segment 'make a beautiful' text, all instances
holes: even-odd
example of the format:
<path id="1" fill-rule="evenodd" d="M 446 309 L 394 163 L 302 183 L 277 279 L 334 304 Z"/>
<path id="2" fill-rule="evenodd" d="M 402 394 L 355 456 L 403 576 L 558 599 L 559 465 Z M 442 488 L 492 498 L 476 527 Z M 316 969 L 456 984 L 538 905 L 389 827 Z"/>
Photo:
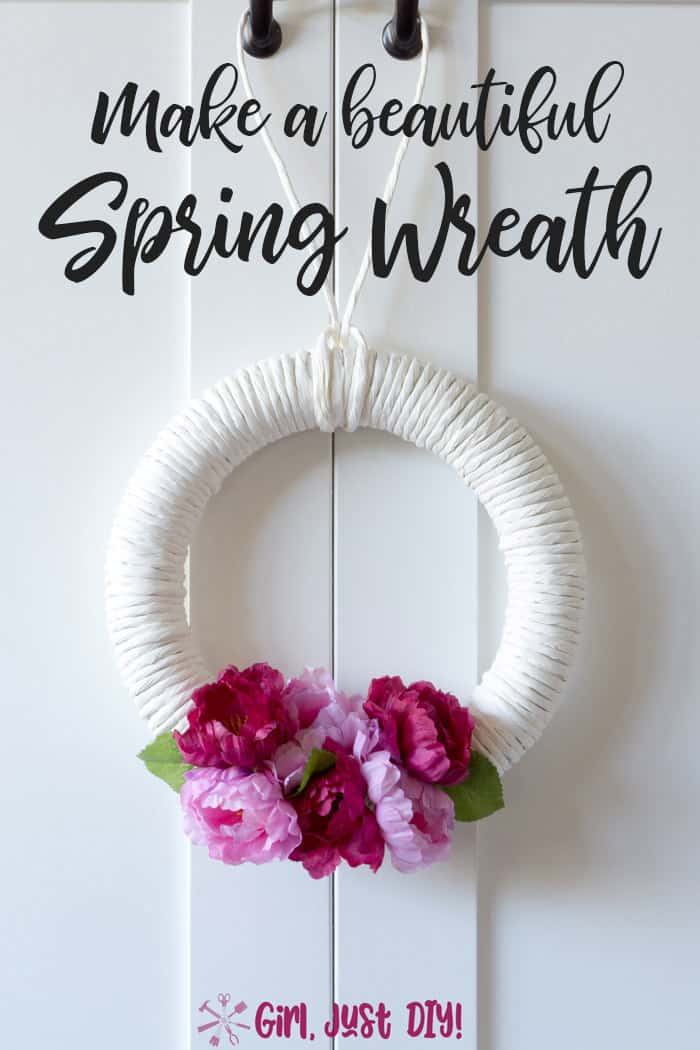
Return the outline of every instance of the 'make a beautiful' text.
<path id="1" fill-rule="evenodd" d="M 97 273 L 114 255 L 120 259 L 121 290 L 133 296 L 139 264 L 156 262 L 173 242 L 180 245 L 186 274 L 197 276 L 212 258 L 276 262 L 286 253 L 298 253 L 297 288 L 306 295 L 317 294 L 330 272 L 337 244 L 348 234 L 348 227 L 337 228 L 333 213 L 323 202 L 306 203 L 293 215 L 276 200 L 255 211 L 246 208 L 232 185 L 221 186 L 216 202 L 200 200 L 188 192 L 179 203 L 156 203 L 133 193 L 126 174 L 104 169 L 88 175 L 60 194 L 40 217 L 39 230 L 46 239 L 75 241 L 78 250 L 71 254 L 63 270 L 70 281 L 80 283 Z M 649 228 L 640 212 L 653 183 L 649 165 L 636 163 L 611 180 L 596 164 L 564 190 L 562 213 L 524 215 L 514 206 L 499 208 L 478 235 L 473 193 L 457 190 L 449 163 L 440 159 L 433 167 L 440 203 L 439 216 L 419 223 L 391 216 L 382 198 L 374 200 L 370 229 L 373 273 L 386 279 L 403 254 L 415 279 L 426 283 L 434 275 L 448 244 L 455 240 L 458 271 L 471 276 L 487 256 L 539 258 L 556 274 L 570 267 L 580 278 L 589 278 L 603 256 L 622 260 L 634 279 L 646 275 L 657 251 L 662 229 Z M 558 76 L 550 65 L 537 68 L 520 90 L 490 69 L 459 103 L 405 105 L 396 97 L 377 103 L 377 69 L 367 62 L 354 71 L 342 96 L 339 127 L 356 151 L 365 151 L 377 134 L 394 138 L 404 133 L 431 149 L 457 138 L 474 140 L 479 150 L 488 152 L 502 139 L 513 139 L 539 163 L 546 163 L 546 144 L 580 136 L 598 145 L 610 131 L 612 102 L 626 75 L 621 61 L 608 61 L 596 71 L 580 101 L 557 98 Z M 99 92 L 89 137 L 96 146 L 103 146 L 111 135 L 143 135 L 147 150 L 161 154 L 172 140 L 187 148 L 204 139 L 222 148 L 222 171 L 273 118 L 256 99 L 245 99 L 237 67 L 225 62 L 210 75 L 197 106 L 163 102 L 159 90 L 144 91 L 130 81 L 113 101 L 105 91 Z M 298 101 L 287 110 L 280 129 L 286 138 L 300 140 L 306 148 L 317 149 L 327 129 L 328 113 Z"/>

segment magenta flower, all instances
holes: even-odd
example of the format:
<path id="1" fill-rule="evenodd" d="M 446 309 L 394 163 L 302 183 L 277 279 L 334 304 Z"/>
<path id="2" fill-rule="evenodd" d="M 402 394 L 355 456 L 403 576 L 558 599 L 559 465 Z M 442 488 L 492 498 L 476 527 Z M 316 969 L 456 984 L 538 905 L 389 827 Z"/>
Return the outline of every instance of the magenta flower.
<path id="1" fill-rule="evenodd" d="M 262 768 L 264 764 L 284 742 L 292 738 L 298 727 L 298 716 L 295 709 L 288 707 L 285 697 L 285 684 L 282 674 L 265 663 L 258 663 L 242 671 L 232 666 L 225 669 L 216 682 L 201 687 L 193 693 L 194 706 L 188 712 L 188 727 L 183 733 L 175 732 L 174 736 L 185 761 L 191 765 L 223 768 L 233 766 L 250 771 Z"/>
<path id="2" fill-rule="evenodd" d="M 260 864 L 277 859 L 287 859 L 302 840 L 294 808 L 282 798 L 280 787 L 270 773 L 245 773 L 237 769 L 202 768 L 189 771 L 180 793 L 185 832 L 194 844 L 206 846 L 211 858 L 233 865 L 249 862 Z"/>
<path id="3" fill-rule="evenodd" d="M 318 879 L 330 874 L 344 858 L 352 867 L 367 865 L 376 872 L 383 861 L 384 843 L 375 815 L 366 805 L 367 786 L 359 763 L 354 757 L 340 753 L 332 739 L 326 739 L 323 747 L 336 752 L 336 763 L 331 769 L 314 777 L 301 795 L 290 800 L 296 810 L 302 841 L 289 858 L 301 862 L 312 877 Z"/>
<path id="4" fill-rule="evenodd" d="M 443 859 L 449 854 L 454 823 L 454 804 L 446 793 L 434 785 L 421 782 L 411 777 L 396 765 L 387 751 L 377 751 L 372 754 L 362 766 L 362 771 L 367 783 L 369 797 L 375 808 L 375 814 L 395 868 L 404 873 L 412 872 Z"/>
<path id="5" fill-rule="evenodd" d="M 469 770 L 471 737 L 474 723 L 469 712 L 453 695 L 439 691 L 431 683 L 421 681 L 405 686 L 401 678 L 387 676 L 372 680 L 364 709 L 368 716 L 377 720 L 382 734 L 382 744 L 413 776 L 424 782 L 451 785 L 465 780 Z"/>

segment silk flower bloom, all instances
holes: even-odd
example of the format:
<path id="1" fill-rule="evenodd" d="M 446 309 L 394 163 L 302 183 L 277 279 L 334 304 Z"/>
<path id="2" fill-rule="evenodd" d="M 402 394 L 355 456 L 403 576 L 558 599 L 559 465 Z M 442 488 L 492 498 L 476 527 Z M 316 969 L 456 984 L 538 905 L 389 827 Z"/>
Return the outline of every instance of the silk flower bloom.
<path id="1" fill-rule="evenodd" d="M 246 773 L 237 769 L 200 768 L 187 772 L 180 794 L 185 832 L 194 844 L 207 847 L 210 857 L 232 865 L 248 862 L 259 864 L 278 859 L 285 860 L 302 841 L 295 810 L 283 797 L 279 786 L 271 773 Z"/>
<path id="2" fill-rule="evenodd" d="M 331 769 L 313 778 L 304 792 L 293 799 L 302 835 L 302 842 L 291 855 L 291 859 L 300 861 L 312 877 L 317 879 L 329 875 L 343 859 L 353 867 L 368 865 L 375 873 L 383 862 L 384 842 L 374 814 L 366 805 L 367 788 L 359 763 L 355 758 L 336 751 L 335 764 Z M 326 748 L 335 750 L 337 746 L 329 739 L 325 741 Z"/>
<path id="3" fill-rule="evenodd" d="M 188 728 L 182 733 L 174 732 L 175 739 L 184 758 L 190 765 L 223 768 L 234 766 L 252 771 L 262 768 L 280 746 L 291 739 L 298 730 L 311 724 L 322 707 L 330 701 L 332 680 L 326 672 L 328 682 L 322 678 L 323 672 L 308 672 L 286 685 L 282 674 L 265 663 L 258 663 L 242 671 L 233 666 L 226 668 L 215 682 L 198 688 L 193 695 L 194 705 L 188 715 Z"/>
<path id="4" fill-rule="evenodd" d="M 329 703 L 320 709 L 312 725 L 298 733 L 294 739 L 281 746 L 274 755 L 272 764 L 287 794 L 299 786 L 306 763 L 314 748 L 323 748 L 326 741 L 330 741 L 346 754 L 352 754 L 361 762 L 379 743 L 379 728 L 376 721 L 368 719 L 363 709 L 363 698 L 359 696 L 348 696 L 334 688 Z"/>
<path id="5" fill-rule="evenodd" d="M 443 791 L 431 784 L 421 783 L 395 765 L 387 751 L 376 751 L 362 764 L 362 771 L 367 783 L 369 797 L 375 808 L 375 815 L 390 854 L 393 866 L 402 873 L 410 873 L 446 858 L 449 853 L 454 822 L 454 803 Z"/>
<path id="6" fill-rule="evenodd" d="M 383 742 L 393 759 L 402 764 L 408 772 L 421 781 L 445 785 L 454 785 L 465 779 L 469 771 L 471 740 L 474 722 L 469 712 L 453 695 L 439 690 L 431 682 L 421 681 L 405 686 L 401 678 L 386 676 L 372 680 L 364 709 L 369 718 L 375 718 L 380 726 Z"/>

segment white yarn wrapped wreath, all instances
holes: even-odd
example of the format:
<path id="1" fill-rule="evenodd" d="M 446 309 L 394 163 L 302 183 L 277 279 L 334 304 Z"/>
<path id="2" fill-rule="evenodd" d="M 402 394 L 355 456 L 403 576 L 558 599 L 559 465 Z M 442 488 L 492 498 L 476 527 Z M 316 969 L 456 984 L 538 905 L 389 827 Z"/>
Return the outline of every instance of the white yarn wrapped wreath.
<path id="1" fill-rule="evenodd" d="M 441 457 L 473 489 L 494 524 L 506 562 L 508 594 L 503 635 L 496 657 L 468 702 L 476 723 L 474 742 L 503 773 L 542 735 L 566 682 L 579 634 L 584 598 L 584 565 L 580 529 L 556 473 L 528 432 L 501 407 L 458 376 L 408 357 L 369 349 L 359 331 L 350 325 L 351 312 L 370 263 L 367 253 L 341 324 L 332 292 L 326 288 L 332 323 L 314 348 L 254 364 L 217 383 L 164 429 L 131 479 L 112 531 L 107 564 L 107 615 L 120 670 L 140 712 L 155 733 L 183 726 L 194 690 L 212 679 L 185 614 L 185 564 L 189 546 L 207 503 L 241 462 L 268 444 L 304 430 L 367 427 L 385 431 Z M 403 140 L 385 190 L 385 201 L 391 198 L 407 141 Z M 428 37 L 423 22 L 423 58 L 416 97 L 420 97 L 427 67 Z M 283 182 L 289 178 L 268 135 L 268 145 Z M 239 60 L 247 91 L 251 94 L 239 42 Z"/>

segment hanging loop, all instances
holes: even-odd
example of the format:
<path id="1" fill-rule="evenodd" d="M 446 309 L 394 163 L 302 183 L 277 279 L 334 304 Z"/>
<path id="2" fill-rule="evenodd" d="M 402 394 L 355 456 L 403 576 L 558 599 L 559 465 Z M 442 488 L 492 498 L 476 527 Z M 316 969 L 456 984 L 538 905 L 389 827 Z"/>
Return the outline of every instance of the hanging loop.
<path id="1" fill-rule="evenodd" d="M 363 334 L 354 326 L 350 325 L 346 334 L 342 333 L 338 327 L 330 326 L 319 337 L 311 353 L 311 374 L 316 424 L 321 431 L 329 433 L 342 429 L 352 432 L 360 426 L 365 411 L 371 375 L 369 350 Z"/>
<path id="2" fill-rule="evenodd" d="M 396 0 L 394 16 L 385 27 L 383 32 L 382 41 L 387 52 L 393 57 L 403 60 L 413 58 L 420 53 L 422 46 L 421 34 L 419 20 L 419 0 Z"/>
<path id="3" fill-rule="evenodd" d="M 332 283 L 327 277 L 324 281 L 322 287 L 328 310 L 331 331 L 336 333 L 341 346 L 347 341 L 352 325 L 352 320 L 359 295 L 370 270 L 372 261 L 370 237 L 366 247 L 359 270 L 349 294 L 345 311 L 341 319 Z M 293 212 L 297 213 L 301 211 L 300 203 L 283 160 L 271 137 L 264 121 L 260 129 L 260 136 L 277 172 L 281 185 Z M 417 25 L 421 41 L 421 56 L 413 104 L 418 105 L 422 100 L 426 81 L 430 49 L 428 25 L 426 19 L 419 19 Z M 251 100 L 254 96 L 245 59 L 244 34 L 249 22 L 249 11 L 245 8 L 241 15 L 237 40 L 237 57 L 239 70 L 246 97 Z M 409 145 L 409 137 L 404 133 L 401 138 L 381 198 L 386 205 L 390 204 L 395 192 L 402 163 Z M 310 260 L 316 255 L 315 238 L 311 232 L 307 250 Z M 308 234 L 308 224 L 304 228 Z"/>
<path id="4" fill-rule="evenodd" d="M 272 0 L 250 0 L 249 8 L 243 30 L 243 47 L 250 56 L 261 58 L 271 56 L 279 50 L 282 40 L 282 33 L 279 23 L 274 19 L 272 11 Z"/>

